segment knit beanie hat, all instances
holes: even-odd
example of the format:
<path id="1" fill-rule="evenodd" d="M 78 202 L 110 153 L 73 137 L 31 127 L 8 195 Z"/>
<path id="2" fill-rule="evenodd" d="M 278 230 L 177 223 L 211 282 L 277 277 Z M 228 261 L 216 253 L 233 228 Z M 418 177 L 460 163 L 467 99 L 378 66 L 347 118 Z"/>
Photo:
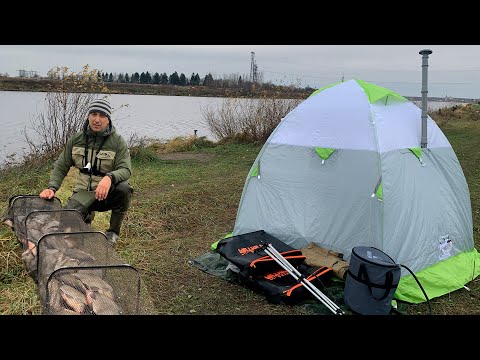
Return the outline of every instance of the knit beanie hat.
<path id="1" fill-rule="evenodd" d="M 92 112 L 100 112 L 104 114 L 111 120 L 111 113 L 112 111 L 110 103 L 105 99 L 97 99 L 93 101 L 92 102 L 89 107 L 88 114 Z"/>

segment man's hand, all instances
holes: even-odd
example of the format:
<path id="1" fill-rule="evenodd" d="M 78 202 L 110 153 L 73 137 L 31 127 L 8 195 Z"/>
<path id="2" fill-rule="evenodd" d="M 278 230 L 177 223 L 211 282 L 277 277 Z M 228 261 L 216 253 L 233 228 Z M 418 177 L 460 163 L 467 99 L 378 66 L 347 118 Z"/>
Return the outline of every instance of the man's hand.
<path id="1" fill-rule="evenodd" d="M 47 199 L 51 199 L 55 196 L 55 192 L 52 189 L 48 188 L 46 189 L 44 189 L 39 195 L 40 198 Z"/>
<path id="2" fill-rule="evenodd" d="M 97 200 L 101 201 L 106 199 L 108 195 L 110 187 L 111 187 L 111 179 L 109 176 L 105 176 L 99 183 L 95 191 L 96 197 Z"/>

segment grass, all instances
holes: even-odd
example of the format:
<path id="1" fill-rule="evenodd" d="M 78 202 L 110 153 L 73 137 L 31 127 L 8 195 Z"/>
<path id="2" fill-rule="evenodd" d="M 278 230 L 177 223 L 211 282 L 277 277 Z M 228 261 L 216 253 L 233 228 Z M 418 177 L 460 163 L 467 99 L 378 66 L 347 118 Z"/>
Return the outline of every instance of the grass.
<path id="1" fill-rule="evenodd" d="M 310 313 L 305 307 L 292 307 L 270 304 L 261 296 L 240 286 L 203 272 L 191 265 L 189 261 L 209 251 L 211 244 L 224 236 L 233 229 L 238 206 L 247 173 L 262 146 L 246 144 L 225 144 L 219 145 L 203 144 L 199 146 L 190 146 L 189 157 L 164 156 L 165 147 L 152 147 L 148 149 L 132 149 L 133 175 L 130 181 L 135 190 L 130 209 L 124 223 L 121 236 L 116 249 L 125 262 L 138 269 L 150 295 L 156 314 L 193 315 L 297 315 Z M 41 310 L 36 285 L 27 274 L 20 257 L 21 252 L 13 232 L 5 226 L 0 226 L 0 314 L 39 314 Z M 478 148 L 480 136 L 480 123 L 469 118 L 465 121 L 457 119 L 447 121 L 442 125 L 442 129 L 452 145 L 459 159 L 468 182 L 471 197 L 474 226 L 474 237 L 476 248 L 480 249 L 480 152 Z M 48 162 L 40 166 L 2 173 L 0 180 L 0 210 L 5 211 L 10 196 L 17 194 L 37 194 L 46 186 L 52 163 Z M 477 279 L 468 284 L 472 292 L 462 289 L 431 301 L 433 313 L 441 315 L 480 314 L 480 281 Z M 402 304 L 400 309 L 407 314 L 428 314 L 428 306 L 424 303 L 419 305 Z M 74 175 L 72 170 L 57 195 L 64 203 L 70 194 Z M 108 226 L 109 213 L 98 213 L 93 223 L 95 229 L 104 231 Z"/>

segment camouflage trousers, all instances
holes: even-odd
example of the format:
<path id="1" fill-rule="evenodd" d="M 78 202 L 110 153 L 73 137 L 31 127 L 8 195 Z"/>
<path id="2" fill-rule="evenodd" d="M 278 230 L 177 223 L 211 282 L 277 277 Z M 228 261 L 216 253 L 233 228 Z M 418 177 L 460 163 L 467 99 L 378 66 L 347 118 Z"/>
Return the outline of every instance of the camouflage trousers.
<path id="1" fill-rule="evenodd" d="M 119 235 L 122 223 L 130 205 L 133 189 L 127 181 L 124 181 L 114 185 L 110 188 L 108 196 L 105 200 L 100 201 L 95 198 L 95 191 L 91 191 L 81 190 L 73 193 L 64 207 L 66 209 L 74 209 L 81 212 L 86 222 L 90 222 L 93 218 L 93 212 L 103 212 L 112 210 L 110 221 L 110 226 L 107 232 L 112 231 Z"/>

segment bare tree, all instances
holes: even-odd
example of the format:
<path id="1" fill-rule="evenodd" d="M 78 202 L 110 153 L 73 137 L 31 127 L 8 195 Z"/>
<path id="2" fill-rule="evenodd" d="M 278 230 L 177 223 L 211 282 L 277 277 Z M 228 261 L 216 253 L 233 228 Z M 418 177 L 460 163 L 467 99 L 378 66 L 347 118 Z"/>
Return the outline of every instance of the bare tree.
<path id="1" fill-rule="evenodd" d="M 252 142 L 258 141 L 265 142 L 284 116 L 287 114 L 303 101 L 302 99 L 288 99 L 264 96 L 255 99 L 225 98 L 222 103 L 216 106 L 208 104 L 200 109 L 211 131 L 219 140 L 226 139 L 239 139 Z"/>
<path id="2" fill-rule="evenodd" d="M 24 132 L 27 143 L 32 154 L 48 157 L 54 157 L 65 145 L 68 138 L 74 133 L 80 130 L 86 119 L 89 103 L 99 95 L 97 94 L 109 91 L 104 85 L 102 80 L 97 77 L 98 70 L 94 69 L 90 70 L 88 65 L 85 65 L 81 71 L 77 73 L 69 71 L 67 67 L 57 67 L 51 70 L 48 75 L 50 79 L 58 79 L 47 93 L 45 97 L 46 106 L 44 112 L 38 114 L 31 120 L 30 127 L 26 126 Z"/>

